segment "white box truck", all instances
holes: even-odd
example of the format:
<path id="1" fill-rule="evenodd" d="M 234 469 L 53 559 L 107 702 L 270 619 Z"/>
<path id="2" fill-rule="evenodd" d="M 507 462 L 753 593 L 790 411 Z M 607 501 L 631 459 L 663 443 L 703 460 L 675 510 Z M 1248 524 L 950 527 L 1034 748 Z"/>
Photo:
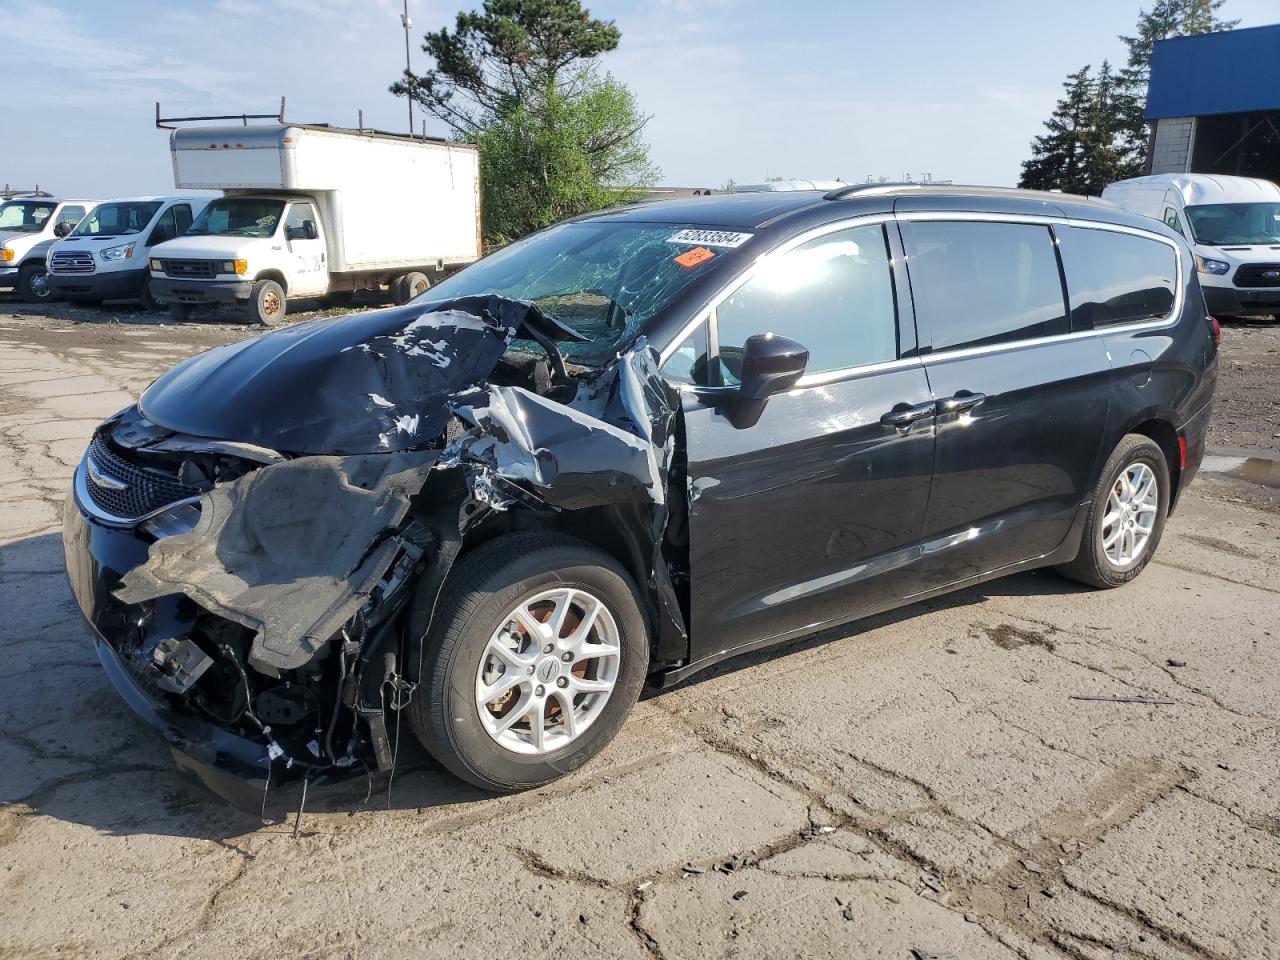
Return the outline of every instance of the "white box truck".
<path id="1" fill-rule="evenodd" d="M 479 159 L 475 146 L 368 131 L 299 124 L 238 125 L 173 129 L 170 140 L 175 183 L 181 189 L 217 189 L 225 193 L 205 208 L 184 235 L 153 248 L 150 259 L 152 296 L 168 305 L 175 320 L 185 320 L 195 304 L 237 305 L 251 321 L 273 326 L 285 316 L 287 299 L 346 295 L 358 290 L 389 290 L 396 303 L 403 303 L 427 290 L 432 281 L 475 260 L 481 253 Z"/>

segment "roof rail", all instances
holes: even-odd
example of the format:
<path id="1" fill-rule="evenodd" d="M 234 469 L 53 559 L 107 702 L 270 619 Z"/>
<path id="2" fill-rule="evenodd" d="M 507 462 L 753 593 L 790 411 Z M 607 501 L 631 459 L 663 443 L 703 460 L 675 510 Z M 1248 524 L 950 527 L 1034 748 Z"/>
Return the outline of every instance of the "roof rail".
<path id="1" fill-rule="evenodd" d="M 162 117 L 159 101 L 155 103 L 155 124 L 158 129 L 177 129 L 170 124 L 182 122 L 241 120 L 244 125 L 248 126 L 248 120 L 274 120 L 281 124 L 285 123 L 285 108 L 286 98 L 281 95 L 279 111 L 275 114 L 246 114 L 176 117 Z"/>
<path id="2" fill-rule="evenodd" d="M 0 199 L 8 200 L 18 196 L 34 198 L 52 198 L 52 194 L 46 191 L 41 190 L 37 184 L 34 189 L 27 189 L 13 188 L 6 183 L 0 193 Z"/>
<path id="3" fill-rule="evenodd" d="M 825 194 L 823 199 L 830 200 L 846 199 L 854 196 L 876 192 L 891 192 L 911 188 L 919 189 L 923 187 L 936 186 L 928 183 L 905 182 L 894 182 L 854 184 L 835 189 Z"/>

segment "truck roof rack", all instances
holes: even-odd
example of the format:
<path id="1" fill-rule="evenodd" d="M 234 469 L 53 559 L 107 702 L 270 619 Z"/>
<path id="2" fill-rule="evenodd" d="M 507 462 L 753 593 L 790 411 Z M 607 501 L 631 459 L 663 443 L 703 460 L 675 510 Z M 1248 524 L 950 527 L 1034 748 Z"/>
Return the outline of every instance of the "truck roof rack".
<path id="1" fill-rule="evenodd" d="M 38 185 L 33 189 L 27 189 L 13 188 L 6 183 L 0 193 L 0 199 L 5 200 L 9 200 L 19 196 L 30 198 L 52 198 L 52 194 L 46 191 L 41 190 Z"/>
<path id="2" fill-rule="evenodd" d="M 172 117 L 162 117 L 159 101 L 155 103 L 155 124 L 158 129 L 178 129 L 171 124 L 182 122 L 219 121 L 238 120 L 242 121 L 243 125 L 248 126 L 250 120 L 272 120 L 284 124 L 286 98 L 281 96 L 278 114 L 251 114 L 247 113 L 224 115 Z"/>

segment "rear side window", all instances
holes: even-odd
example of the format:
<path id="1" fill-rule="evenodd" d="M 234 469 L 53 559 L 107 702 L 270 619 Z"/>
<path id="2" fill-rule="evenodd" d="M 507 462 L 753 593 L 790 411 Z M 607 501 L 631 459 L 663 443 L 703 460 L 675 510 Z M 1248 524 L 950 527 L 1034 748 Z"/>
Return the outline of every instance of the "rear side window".
<path id="1" fill-rule="evenodd" d="M 720 372 L 724 384 L 737 384 L 743 345 L 751 335 L 772 333 L 798 341 L 810 351 L 806 372 L 812 375 L 897 359 L 896 307 L 887 241 L 881 224 L 845 229 L 810 241 L 766 263 L 760 271 L 720 304 L 716 311 Z"/>
<path id="2" fill-rule="evenodd" d="M 1073 325 L 1077 330 L 1162 319 L 1168 316 L 1174 305 L 1177 270 L 1177 252 L 1169 244 L 1135 235 L 1106 230 L 1060 226 L 1058 234 L 1071 303 Z"/>
<path id="3" fill-rule="evenodd" d="M 901 226 L 908 259 L 908 270 L 917 315 L 930 331 L 933 352 L 988 346 L 1070 332 L 1061 277 L 1048 226 L 985 222 L 903 222 Z"/>

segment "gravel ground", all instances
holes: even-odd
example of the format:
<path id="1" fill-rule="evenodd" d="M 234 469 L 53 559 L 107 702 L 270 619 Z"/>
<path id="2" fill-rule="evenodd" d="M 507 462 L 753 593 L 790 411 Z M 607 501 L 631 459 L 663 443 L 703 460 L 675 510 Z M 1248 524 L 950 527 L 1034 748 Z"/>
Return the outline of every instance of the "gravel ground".
<path id="1" fill-rule="evenodd" d="M 308 807 L 296 840 L 289 824 L 262 826 L 179 782 L 159 741 L 117 700 L 100 671 L 62 577 L 58 512 L 70 474 L 96 421 L 131 401 L 156 374 L 193 351 L 254 332 L 210 321 L 174 326 L 137 313 L 18 307 L 0 300 L 0 787 L 0 958 L 557 956 L 667 959 L 712 957 L 1183 958 L 1280 958 L 1280 656 L 1275 635 L 1280 618 L 1280 520 L 1266 487 L 1208 475 L 1191 488 L 1144 577 L 1120 591 L 1088 592 L 1045 571 L 1005 579 L 726 665 L 672 692 L 640 702 L 615 744 L 581 772 L 543 789 L 496 799 L 460 785 L 408 746 L 395 785 L 351 816 L 357 797 Z M 1276 453 L 1280 326 L 1227 328 L 1213 444 Z M 1169 699 L 1161 705 L 1072 699 L 1080 695 Z"/>

